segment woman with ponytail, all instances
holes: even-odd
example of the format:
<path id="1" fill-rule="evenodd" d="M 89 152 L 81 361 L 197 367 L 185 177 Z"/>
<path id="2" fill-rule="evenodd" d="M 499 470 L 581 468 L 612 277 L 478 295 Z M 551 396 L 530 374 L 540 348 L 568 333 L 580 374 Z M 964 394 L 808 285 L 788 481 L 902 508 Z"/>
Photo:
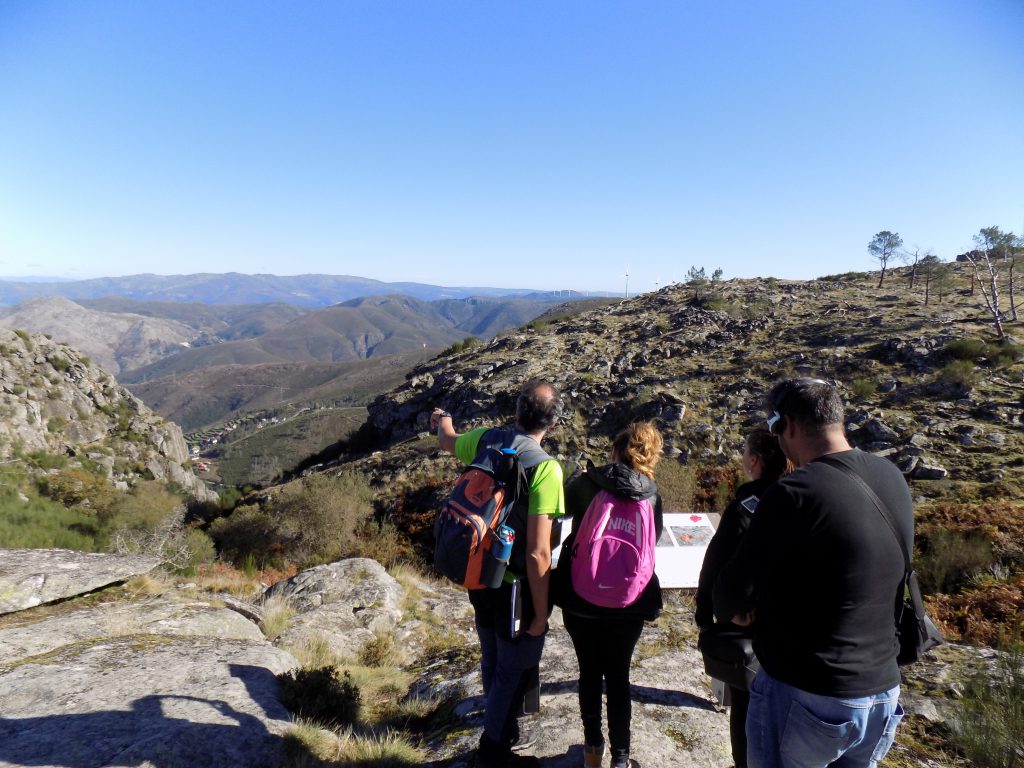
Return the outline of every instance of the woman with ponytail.
<path id="1" fill-rule="evenodd" d="M 640 595 L 623 607 L 602 607 L 589 602 L 574 589 L 570 571 L 571 553 L 586 512 L 599 492 L 603 490 L 620 499 L 651 502 L 643 508 L 653 513 L 654 542 L 662 533 L 662 507 L 653 478 L 655 467 L 663 453 L 663 438 L 651 422 L 639 422 L 630 425 L 616 436 L 611 451 L 611 463 L 597 468 L 590 462 L 586 471 L 570 482 L 565 492 L 566 513 L 573 517 L 572 533 L 562 546 L 563 558 L 554 573 L 554 592 L 562 609 L 564 624 L 573 642 L 579 665 L 579 700 L 585 741 L 583 767 L 602 768 L 606 750 L 602 730 L 602 684 L 606 687 L 609 742 L 612 768 L 637 768 L 638 762 L 630 757 L 631 692 L 629 675 L 632 656 L 645 622 L 658 618 L 662 606 L 661 589 L 655 573 L 644 586 L 638 581 L 635 586 Z"/>

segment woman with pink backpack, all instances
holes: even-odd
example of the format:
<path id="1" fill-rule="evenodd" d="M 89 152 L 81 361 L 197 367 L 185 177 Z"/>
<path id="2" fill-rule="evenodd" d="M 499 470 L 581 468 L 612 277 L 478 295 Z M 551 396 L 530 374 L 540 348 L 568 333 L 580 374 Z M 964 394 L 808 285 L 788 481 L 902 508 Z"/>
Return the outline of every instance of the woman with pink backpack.
<path id="1" fill-rule="evenodd" d="M 631 696 L 629 674 L 633 652 L 641 634 L 644 621 L 655 621 L 662 607 L 661 587 L 654 572 L 654 548 L 662 530 L 662 507 L 653 478 L 655 466 L 662 455 L 663 439 L 651 422 L 637 422 L 620 432 L 612 443 L 612 463 L 597 468 L 590 462 L 586 471 L 570 482 L 565 492 L 565 511 L 573 517 L 572 532 L 562 546 L 562 557 L 554 574 L 553 592 L 562 610 L 564 623 L 574 645 L 579 665 L 579 699 L 585 739 L 583 767 L 601 768 L 605 753 L 601 706 L 602 682 L 606 688 L 611 768 L 639 768 L 636 760 L 630 758 Z"/>

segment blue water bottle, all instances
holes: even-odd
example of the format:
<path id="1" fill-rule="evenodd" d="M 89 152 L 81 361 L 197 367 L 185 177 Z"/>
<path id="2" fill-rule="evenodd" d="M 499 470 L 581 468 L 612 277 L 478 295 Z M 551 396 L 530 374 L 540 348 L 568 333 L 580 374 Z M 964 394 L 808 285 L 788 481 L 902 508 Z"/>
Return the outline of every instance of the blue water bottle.
<path id="1" fill-rule="evenodd" d="M 515 538 L 515 530 L 507 525 L 500 525 L 494 532 L 489 552 L 484 562 L 481 581 L 489 588 L 500 588 L 513 549 Z"/>

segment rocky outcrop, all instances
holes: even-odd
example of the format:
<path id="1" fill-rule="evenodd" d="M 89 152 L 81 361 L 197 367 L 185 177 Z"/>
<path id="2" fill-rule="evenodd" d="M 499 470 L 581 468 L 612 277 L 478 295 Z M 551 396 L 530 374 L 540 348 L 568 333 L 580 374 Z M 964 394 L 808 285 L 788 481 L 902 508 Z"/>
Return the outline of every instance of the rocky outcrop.
<path id="1" fill-rule="evenodd" d="M 191 472 L 187 447 L 180 428 L 153 413 L 109 374 L 72 348 L 41 335 L 30 335 L 22 331 L 0 331 L 0 460 L 19 460 L 26 454 L 44 458 L 24 465 L 64 466 L 102 472 L 114 484 L 132 485 L 142 476 L 172 482 L 201 500 L 212 500 L 216 496 Z"/>
<path id="2" fill-rule="evenodd" d="M 377 562 L 367 559 L 350 559 L 308 569 L 289 579 L 277 583 L 267 590 L 265 598 L 285 598 L 297 612 L 290 625 L 275 641 L 281 647 L 302 647 L 314 641 L 323 641 L 337 657 L 355 657 L 363 646 L 378 633 L 392 633 L 402 616 L 401 604 L 402 588 Z"/>

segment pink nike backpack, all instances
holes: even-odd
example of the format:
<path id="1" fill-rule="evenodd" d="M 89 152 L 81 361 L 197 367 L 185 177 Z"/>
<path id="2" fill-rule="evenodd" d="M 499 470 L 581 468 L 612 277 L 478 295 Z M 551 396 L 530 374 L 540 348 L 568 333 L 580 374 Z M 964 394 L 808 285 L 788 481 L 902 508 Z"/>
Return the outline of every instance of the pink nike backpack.
<path id="1" fill-rule="evenodd" d="M 619 498 L 602 489 L 588 506 L 576 536 L 571 555 L 571 577 L 574 590 L 581 597 L 594 605 L 610 608 L 627 607 L 637 600 L 654 574 L 656 544 L 653 506 L 651 499 L 637 500 Z"/>

